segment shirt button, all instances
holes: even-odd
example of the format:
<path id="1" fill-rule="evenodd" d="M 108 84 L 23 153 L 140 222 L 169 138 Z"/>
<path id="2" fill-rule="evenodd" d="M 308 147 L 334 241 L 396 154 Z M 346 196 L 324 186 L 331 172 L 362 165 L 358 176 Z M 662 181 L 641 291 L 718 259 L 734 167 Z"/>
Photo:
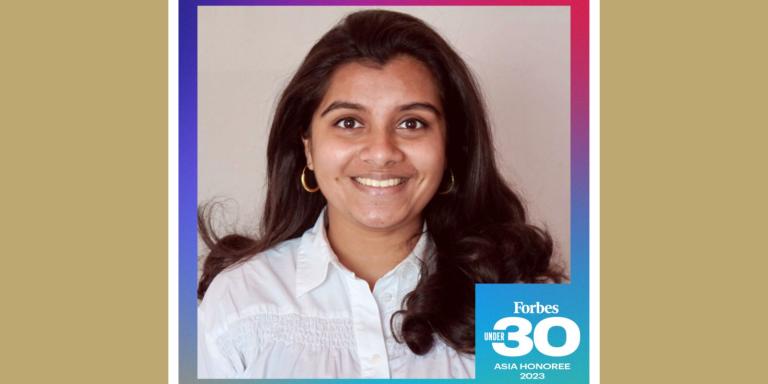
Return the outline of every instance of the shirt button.
<path id="1" fill-rule="evenodd" d="M 382 298 L 385 303 L 390 303 L 392 301 L 393 297 L 391 294 L 387 293 L 383 295 Z"/>
<path id="2" fill-rule="evenodd" d="M 380 363 L 382 359 L 381 355 L 378 354 L 374 354 L 370 359 L 372 364 L 378 364 Z"/>

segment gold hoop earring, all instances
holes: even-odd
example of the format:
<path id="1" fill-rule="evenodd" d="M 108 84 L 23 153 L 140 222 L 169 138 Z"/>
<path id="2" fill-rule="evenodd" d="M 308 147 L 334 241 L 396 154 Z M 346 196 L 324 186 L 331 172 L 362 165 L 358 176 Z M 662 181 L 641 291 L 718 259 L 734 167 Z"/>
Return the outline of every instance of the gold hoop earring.
<path id="1" fill-rule="evenodd" d="M 448 194 L 452 192 L 453 192 L 455 185 L 455 179 L 454 174 L 452 170 L 450 170 L 450 183 L 448 188 L 444 191 L 438 192 L 442 195 Z"/>
<path id="2" fill-rule="evenodd" d="M 306 166 L 305 166 L 302 171 L 300 178 L 301 184 L 304 189 L 305 190 L 310 193 L 314 193 L 320 190 L 319 186 L 312 188 L 311 188 L 307 185 L 306 180 L 305 173 L 308 167 Z"/>

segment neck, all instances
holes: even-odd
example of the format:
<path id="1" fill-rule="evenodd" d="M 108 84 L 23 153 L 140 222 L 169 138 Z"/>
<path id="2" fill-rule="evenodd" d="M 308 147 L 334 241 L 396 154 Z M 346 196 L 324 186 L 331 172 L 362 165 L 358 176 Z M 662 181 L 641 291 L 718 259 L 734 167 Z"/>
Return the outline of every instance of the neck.
<path id="1" fill-rule="evenodd" d="M 417 218 L 396 228 L 388 229 L 368 229 L 328 209 L 328 239 L 333 250 L 341 263 L 358 277 L 366 281 L 372 291 L 376 281 L 396 266 L 411 253 L 417 242 L 418 238 L 417 234 L 421 233 L 421 217 Z"/>

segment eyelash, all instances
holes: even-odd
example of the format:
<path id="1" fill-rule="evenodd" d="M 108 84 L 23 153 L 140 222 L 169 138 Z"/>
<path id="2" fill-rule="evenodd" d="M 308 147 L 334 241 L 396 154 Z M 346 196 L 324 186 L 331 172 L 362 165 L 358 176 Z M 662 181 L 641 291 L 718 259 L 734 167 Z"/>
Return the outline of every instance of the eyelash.
<path id="1" fill-rule="evenodd" d="M 414 130 L 421 129 L 428 127 L 428 124 L 422 120 L 414 118 L 410 118 L 405 120 L 404 120 L 398 124 L 398 128 L 410 130 Z M 361 127 L 362 125 L 357 119 L 349 117 L 345 117 L 338 120 L 334 123 L 334 126 L 344 129 L 356 129 Z M 402 125 L 408 122 L 415 122 L 421 125 L 414 128 L 407 128 Z M 346 127 L 342 124 L 347 121 L 353 121 L 355 124 L 355 126 L 351 128 Z"/>
<path id="2" fill-rule="evenodd" d="M 422 120 L 414 118 L 410 118 L 405 120 L 404 120 L 397 126 L 399 127 L 403 126 L 405 123 L 413 121 L 421 125 L 414 128 L 407 128 L 403 127 L 403 129 L 412 130 L 424 129 L 424 128 L 428 127 L 428 124 Z"/>
<path id="3" fill-rule="evenodd" d="M 357 120 L 357 119 L 349 117 L 345 117 L 338 120 L 334 123 L 334 126 L 344 129 L 354 129 L 358 128 L 363 125 Z M 343 124 L 346 121 L 351 121 L 355 122 L 355 126 L 352 128 L 344 127 Z"/>

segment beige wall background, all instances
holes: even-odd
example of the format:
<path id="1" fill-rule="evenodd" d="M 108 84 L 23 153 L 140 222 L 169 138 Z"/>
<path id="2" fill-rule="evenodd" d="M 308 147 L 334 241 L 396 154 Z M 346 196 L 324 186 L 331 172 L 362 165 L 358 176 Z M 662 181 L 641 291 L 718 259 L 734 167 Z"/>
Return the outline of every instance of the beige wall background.
<path id="1" fill-rule="evenodd" d="M 501 171 L 526 202 L 534 222 L 550 230 L 565 265 L 569 266 L 570 248 L 570 12 L 568 7 L 384 7 L 412 14 L 427 22 L 449 41 L 474 71 L 485 97 L 494 132 L 494 140 Z M 312 45 L 345 15 L 362 7 L 200 7 L 198 11 L 198 176 L 198 202 L 217 200 L 224 202 L 217 216 L 218 230 L 224 232 L 235 229 L 251 232 L 257 228 L 266 189 L 266 142 L 276 99 Z"/>

